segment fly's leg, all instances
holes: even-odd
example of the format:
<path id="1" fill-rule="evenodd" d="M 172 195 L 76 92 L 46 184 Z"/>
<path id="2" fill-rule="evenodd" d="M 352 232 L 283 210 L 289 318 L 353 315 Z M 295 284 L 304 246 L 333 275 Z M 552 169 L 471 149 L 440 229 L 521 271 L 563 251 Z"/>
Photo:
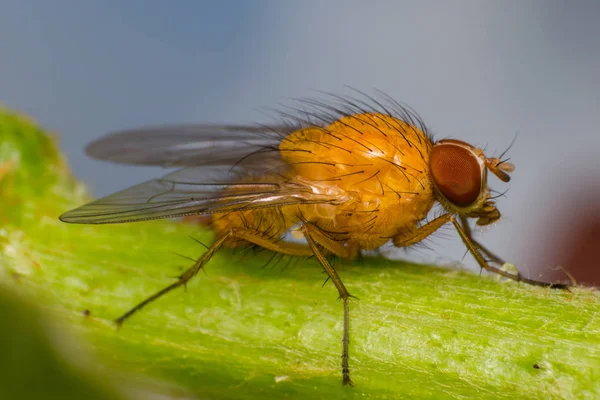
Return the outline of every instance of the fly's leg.
<path id="1" fill-rule="evenodd" d="M 316 226 L 306 223 L 302 228 L 306 234 L 307 233 L 320 245 L 328 251 L 339 257 L 346 259 L 353 259 L 360 255 L 360 247 L 353 245 L 344 245 L 343 242 L 333 240 L 327 236 Z"/>
<path id="2" fill-rule="evenodd" d="M 514 274 L 488 264 L 479 251 L 476 244 L 474 243 L 464 231 L 459 223 L 454 216 L 450 216 L 450 219 L 460 236 L 463 242 L 474 257 L 480 266 L 482 268 L 518 282 L 523 282 L 535 286 L 563 289 L 568 288 L 568 285 L 559 283 L 549 283 L 523 277 L 520 273 Z"/>
<path id="3" fill-rule="evenodd" d="M 397 235 L 392 239 L 395 246 L 400 247 L 407 247 L 416 244 L 420 242 L 436 231 L 444 225 L 450 221 L 451 214 L 445 214 L 438 217 L 426 224 L 411 232 L 407 234 Z"/>
<path id="4" fill-rule="evenodd" d="M 343 300 L 344 306 L 344 323 L 342 361 L 343 385 L 354 385 L 350 379 L 349 364 L 349 353 L 348 349 L 349 343 L 349 299 L 351 296 L 339 276 L 335 270 L 327 260 L 323 253 L 318 246 L 319 244 L 329 251 L 339 256 L 349 255 L 346 250 L 341 250 L 346 248 L 339 243 L 331 240 L 324 235 L 315 227 L 310 224 L 303 224 L 302 231 L 312 251 L 319 262 L 324 269 L 339 292 L 339 298 Z M 342 252 L 341 254 L 336 253 L 336 250 Z"/>
<path id="5" fill-rule="evenodd" d="M 120 326 L 124 323 L 124 321 L 130 317 L 135 313 L 151 302 L 157 299 L 174 289 L 186 285 L 188 281 L 194 277 L 212 257 L 220 247 L 224 244 L 227 239 L 231 237 L 231 231 L 225 234 L 215 241 L 199 259 L 187 270 L 183 274 L 179 276 L 178 280 L 165 288 L 147 298 L 118 318 L 116 320 L 117 325 Z"/>
<path id="6" fill-rule="evenodd" d="M 283 254 L 295 256 L 313 256 L 313 251 L 308 247 L 299 245 L 292 243 L 275 243 L 264 238 L 251 231 L 232 229 L 217 239 L 207 250 L 190 268 L 180 275 L 177 281 L 150 296 L 116 319 L 117 326 L 121 326 L 124 322 L 128 318 L 148 304 L 166 294 L 172 290 L 185 285 L 194 277 L 223 245 L 227 240 L 236 239 L 242 239 L 259 246 Z"/>
<path id="7" fill-rule="evenodd" d="M 494 261 L 500 265 L 504 265 L 506 262 L 488 249 L 482 244 L 480 242 L 473 238 L 471 229 L 468 223 L 467 217 L 463 216 L 460 216 L 461 225 L 465 233 L 468 237 L 486 257 L 490 260 Z"/>
<path id="8" fill-rule="evenodd" d="M 399 235 L 393 238 L 394 244 L 399 247 L 403 247 L 418 243 L 426 238 L 442 226 L 448 222 L 452 222 L 463 242 L 469 251 L 473 256 L 481 268 L 518 282 L 523 282 L 531 285 L 545 287 L 566 289 L 569 285 L 553 283 L 549 283 L 523 277 L 519 274 L 514 274 L 488 264 L 488 263 L 481 254 L 480 251 L 489 256 L 495 261 L 503 261 L 494 255 L 482 246 L 478 246 L 465 231 L 454 215 L 448 213 L 440 216 L 409 234 Z"/>

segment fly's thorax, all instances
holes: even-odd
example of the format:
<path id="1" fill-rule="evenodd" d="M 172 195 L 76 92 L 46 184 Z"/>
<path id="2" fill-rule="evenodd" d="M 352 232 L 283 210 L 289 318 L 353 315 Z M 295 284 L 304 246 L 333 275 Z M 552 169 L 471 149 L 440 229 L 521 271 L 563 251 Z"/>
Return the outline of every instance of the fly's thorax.
<path id="1" fill-rule="evenodd" d="M 280 151 L 283 159 L 290 166 L 292 174 L 311 181 L 336 186 L 348 192 L 362 192 L 385 195 L 385 191 L 409 192 L 422 191 L 426 192 L 430 191 L 429 176 L 429 155 L 432 145 L 428 136 L 416 127 L 397 118 L 377 113 L 364 113 L 344 117 L 324 127 L 310 127 L 293 132 L 280 143 Z"/>
<path id="2" fill-rule="evenodd" d="M 327 191 L 338 190 L 349 199 L 339 206 L 319 205 L 302 207 L 308 214 L 319 221 L 319 225 L 335 231 L 351 231 L 357 235 L 368 235 L 370 231 L 375 238 L 396 232 L 399 227 L 421 220 L 433 206 L 434 198 L 429 171 L 429 156 L 432 146 L 430 138 L 417 127 L 397 118 L 377 113 L 364 113 L 344 117 L 325 127 L 311 127 L 299 130 L 288 136 L 280 145 L 281 156 L 289 165 L 296 179 L 311 182 L 317 191 Z"/>
<path id="3" fill-rule="evenodd" d="M 434 199 L 431 193 L 406 194 L 399 198 L 394 192 L 395 197 L 366 194 L 356 198 L 353 203 L 341 205 L 335 220 L 337 227 L 351 227 L 350 230 L 363 237 L 370 235 L 377 237 L 389 237 L 395 235 L 398 230 L 406 226 L 414 226 L 425 217 L 434 204 Z"/>

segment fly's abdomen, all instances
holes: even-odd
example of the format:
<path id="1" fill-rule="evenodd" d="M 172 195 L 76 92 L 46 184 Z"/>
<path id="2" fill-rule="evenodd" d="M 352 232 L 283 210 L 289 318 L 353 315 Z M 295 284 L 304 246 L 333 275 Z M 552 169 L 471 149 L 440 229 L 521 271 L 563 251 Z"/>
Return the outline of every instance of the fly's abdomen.
<path id="1" fill-rule="evenodd" d="M 232 229 L 241 229 L 249 232 L 268 240 L 279 240 L 291 227 L 294 223 L 282 212 L 281 208 L 266 208 L 264 209 L 258 209 L 242 211 L 234 211 L 226 213 L 214 214 L 212 217 L 212 226 L 217 236 L 221 235 Z M 234 241 L 230 244 L 236 245 L 240 243 Z"/>

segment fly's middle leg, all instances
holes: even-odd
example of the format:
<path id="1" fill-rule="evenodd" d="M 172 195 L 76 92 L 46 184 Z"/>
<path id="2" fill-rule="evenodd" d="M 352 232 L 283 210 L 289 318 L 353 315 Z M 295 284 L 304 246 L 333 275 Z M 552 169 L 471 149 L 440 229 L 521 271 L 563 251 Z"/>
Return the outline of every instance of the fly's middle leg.
<path id="1" fill-rule="evenodd" d="M 344 327 L 342 361 L 343 383 L 353 385 L 350 377 L 348 361 L 349 329 L 349 300 L 351 296 L 335 270 L 327 260 L 319 246 L 336 255 L 345 258 L 351 258 L 357 250 L 353 248 L 347 248 L 339 243 L 329 239 L 315 227 L 307 223 L 301 228 L 309 246 L 299 246 L 295 243 L 275 242 L 269 240 L 252 231 L 238 228 L 231 229 L 218 238 L 196 262 L 179 277 L 177 281 L 145 299 L 116 320 L 117 324 L 121 325 L 124 321 L 150 303 L 166 294 L 172 290 L 185 285 L 193 278 L 225 243 L 232 240 L 243 240 L 272 251 L 291 256 L 310 256 L 314 255 L 323 267 L 339 292 L 340 299 L 344 301 Z"/>
<path id="2" fill-rule="evenodd" d="M 349 366 L 349 300 L 351 296 L 334 268 L 328 261 L 319 247 L 320 245 L 332 253 L 342 257 L 346 257 L 351 256 L 347 252 L 346 248 L 339 243 L 331 240 L 324 235 L 314 226 L 307 223 L 302 226 L 302 231 L 313 253 L 328 275 L 334 285 L 338 291 L 340 299 L 342 299 L 344 306 L 344 327 L 342 343 L 343 343 L 342 362 L 343 385 L 353 385 L 350 375 Z"/>

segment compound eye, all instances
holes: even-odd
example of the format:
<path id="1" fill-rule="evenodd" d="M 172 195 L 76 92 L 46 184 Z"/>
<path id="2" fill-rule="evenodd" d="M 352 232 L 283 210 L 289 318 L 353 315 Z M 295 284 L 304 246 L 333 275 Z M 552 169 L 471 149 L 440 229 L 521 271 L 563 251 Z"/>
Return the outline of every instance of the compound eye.
<path id="1" fill-rule="evenodd" d="M 436 186 L 447 199 L 453 204 L 459 207 L 467 207 L 476 201 L 481 191 L 482 179 L 482 169 L 475 154 L 468 149 L 462 146 L 450 143 L 440 143 L 433 147 L 430 156 L 430 166 L 433 179 Z"/>

